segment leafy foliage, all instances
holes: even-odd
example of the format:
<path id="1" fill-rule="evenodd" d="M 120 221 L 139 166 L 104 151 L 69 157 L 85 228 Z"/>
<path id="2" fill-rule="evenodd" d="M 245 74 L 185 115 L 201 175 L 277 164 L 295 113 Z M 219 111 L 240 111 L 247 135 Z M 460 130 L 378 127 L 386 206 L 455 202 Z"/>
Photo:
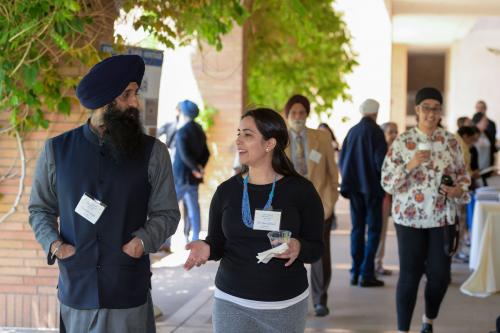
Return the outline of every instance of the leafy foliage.
<path id="1" fill-rule="evenodd" d="M 218 112 L 219 111 L 215 108 L 210 106 L 205 106 L 205 108 L 201 110 L 196 120 L 202 127 L 205 132 L 211 128 L 214 124 L 214 117 Z"/>
<path id="2" fill-rule="evenodd" d="M 218 51 L 222 48 L 221 35 L 230 32 L 235 22 L 241 25 L 248 16 L 247 13 L 239 0 L 125 0 L 123 3 L 123 9 L 127 12 L 138 6 L 144 10 L 134 23 L 134 29 L 142 28 L 146 31 L 151 33 L 161 42 L 170 48 L 174 48 L 176 40 L 181 45 L 186 45 L 194 39 L 203 40 L 215 46 Z"/>
<path id="3" fill-rule="evenodd" d="M 83 1 L 69 0 L 48 0 L 26 1 L 7 0 L 0 3 L 0 111 L 8 113 L 7 117 L 10 125 L 2 126 L 0 130 L 5 131 L 10 128 L 23 132 L 41 126 L 47 129 L 48 123 L 44 116 L 44 111 L 55 111 L 69 115 L 71 108 L 71 101 L 67 92 L 75 83 L 75 78 L 61 74 L 58 70 L 61 64 L 70 65 L 74 63 L 88 63 L 97 60 L 97 54 L 88 37 L 89 31 L 84 30 L 94 21 L 94 9 L 89 7 L 89 1 L 82 5 Z"/>
<path id="4" fill-rule="evenodd" d="M 64 69 L 82 65 L 87 67 L 99 61 L 100 55 L 97 50 L 96 38 L 102 33 L 102 27 L 107 25 L 117 17 L 115 1 L 107 0 L 1 0 L 0 8 L 0 119 L 8 119 L 8 126 L 3 120 L 0 126 L 0 134 L 10 129 L 24 132 L 41 127 L 47 128 L 49 123 L 45 117 L 47 111 L 69 114 L 71 110 L 71 95 L 69 90 L 74 88 L 79 78 L 68 74 Z M 193 38 L 203 40 L 219 49 L 222 47 L 220 36 L 230 31 L 235 22 L 243 23 L 246 13 L 238 0 L 122 0 L 124 9 L 129 10 L 137 5 L 143 8 L 143 13 L 135 24 L 136 28 L 142 27 L 167 46 L 173 47 L 175 39 L 185 44 Z"/>
<path id="5" fill-rule="evenodd" d="M 240 0 L 122 0 L 123 8 L 127 11 L 137 7 L 142 8 L 142 13 L 135 22 L 135 28 L 143 28 L 168 47 L 174 47 L 176 41 L 183 45 L 194 39 L 205 41 L 218 49 L 222 48 L 221 36 L 231 30 L 234 24 L 248 22 L 249 32 L 246 40 L 248 53 L 248 102 L 272 106 L 278 109 L 292 93 L 302 93 L 313 98 L 319 112 L 326 110 L 337 97 L 347 98 L 344 75 L 350 72 L 355 64 L 349 43 L 349 37 L 341 17 L 332 9 L 330 0 L 245 0 L 246 9 Z M 95 41 L 101 30 L 116 14 L 114 1 L 102 0 L 38 0 L 34 1 L 2 0 L 0 6 L 0 119 L 8 119 L 8 125 L 0 124 L 0 133 L 12 129 L 24 132 L 49 125 L 45 115 L 47 111 L 68 114 L 71 110 L 71 90 L 79 78 L 65 73 L 63 69 L 81 65 L 88 66 L 100 60 Z"/>
<path id="6" fill-rule="evenodd" d="M 247 42 L 248 54 L 248 103 L 270 106 L 280 111 L 291 94 L 299 93 L 309 97 L 315 105 L 315 111 L 319 113 L 327 111 L 337 98 L 348 99 L 346 92 L 348 86 L 345 80 L 345 75 L 351 72 L 356 63 L 350 47 L 350 36 L 340 14 L 334 11 L 331 0 L 256 0 L 251 3 Z"/>

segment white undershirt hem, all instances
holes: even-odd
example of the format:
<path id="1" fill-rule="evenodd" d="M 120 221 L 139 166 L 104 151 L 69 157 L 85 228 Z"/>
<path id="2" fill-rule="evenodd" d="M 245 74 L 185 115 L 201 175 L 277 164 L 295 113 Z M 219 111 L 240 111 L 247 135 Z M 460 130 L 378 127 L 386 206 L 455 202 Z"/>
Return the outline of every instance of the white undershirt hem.
<path id="1" fill-rule="evenodd" d="M 259 301 L 246 299 L 234 296 L 226 293 L 222 291 L 216 287 L 214 293 L 214 297 L 223 300 L 231 302 L 241 306 L 254 309 L 267 310 L 272 310 L 283 309 L 289 307 L 298 303 L 305 299 L 309 296 L 309 288 L 299 295 L 293 298 L 287 300 L 279 301 Z"/>

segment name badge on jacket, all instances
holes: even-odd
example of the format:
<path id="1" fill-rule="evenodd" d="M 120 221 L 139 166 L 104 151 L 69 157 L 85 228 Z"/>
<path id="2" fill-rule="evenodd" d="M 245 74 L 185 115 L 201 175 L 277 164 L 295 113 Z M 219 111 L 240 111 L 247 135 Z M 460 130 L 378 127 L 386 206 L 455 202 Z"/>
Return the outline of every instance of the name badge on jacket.
<path id="1" fill-rule="evenodd" d="M 86 193 L 84 193 L 78 204 L 75 209 L 75 212 L 93 224 L 95 224 L 98 220 L 102 214 L 106 207 L 106 205 Z"/>
<path id="2" fill-rule="evenodd" d="M 255 210 L 255 213 L 253 229 L 255 230 L 278 231 L 280 230 L 281 211 L 265 210 Z"/>
<path id="3" fill-rule="evenodd" d="M 322 156 L 322 154 L 317 151 L 313 149 L 309 152 L 309 159 L 316 163 L 317 165 L 320 161 Z"/>

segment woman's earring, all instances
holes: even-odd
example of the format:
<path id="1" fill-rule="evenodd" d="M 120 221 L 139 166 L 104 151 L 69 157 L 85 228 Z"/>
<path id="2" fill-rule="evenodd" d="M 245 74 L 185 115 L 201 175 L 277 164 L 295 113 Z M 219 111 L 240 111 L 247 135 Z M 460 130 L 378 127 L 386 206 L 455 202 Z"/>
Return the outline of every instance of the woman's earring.
<path id="1" fill-rule="evenodd" d="M 269 152 L 269 148 L 266 148 L 266 152 Z"/>

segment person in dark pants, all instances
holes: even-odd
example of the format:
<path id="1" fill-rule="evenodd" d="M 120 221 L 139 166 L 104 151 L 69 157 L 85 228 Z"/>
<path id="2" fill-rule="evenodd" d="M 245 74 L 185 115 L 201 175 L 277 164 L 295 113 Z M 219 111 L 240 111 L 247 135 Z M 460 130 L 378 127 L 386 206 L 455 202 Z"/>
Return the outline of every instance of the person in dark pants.
<path id="1" fill-rule="evenodd" d="M 119 55 L 105 59 L 93 67 L 79 83 L 76 92 L 79 102 L 91 112 L 88 121 L 79 127 L 47 140 L 37 164 L 29 204 L 29 222 L 51 265 L 57 261 L 59 267 L 58 298 L 60 302 L 60 332 L 136 332 L 155 333 L 151 294 L 151 274 L 149 254 L 155 251 L 176 229 L 180 218 L 168 150 L 160 141 L 143 133 L 139 115 L 139 103 L 137 95 L 145 69 L 144 61 L 138 55 Z"/>
<path id="2" fill-rule="evenodd" d="M 208 161 L 210 154 L 207 144 L 206 136 L 201 126 L 193 120 L 199 115 L 198 105 L 188 100 L 184 100 L 177 105 L 180 111 L 175 149 L 176 147 L 173 165 L 173 172 L 177 196 L 179 200 L 183 200 L 187 207 L 188 219 L 191 224 L 192 230 L 192 240 L 198 240 L 200 229 L 200 209 L 198 199 L 198 192 L 199 184 L 203 182 L 204 169 Z"/>
<path id="3" fill-rule="evenodd" d="M 340 155 L 339 162 L 342 177 L 341 194 L 350 200 L 350 208 L 352 225 L 351 236 L 351 248 L 352 264 L 350 284 L 354 286 L 358 284 L 362 287 L 374 287 L 383 286 L 384 282 L 375 278 L 374 261 L 379 242 L 382 225 L 382 204 L 384 192 L 380 184 L 380 174 L 383 161 L 387 148 L 385 137 L 383 132 L 376 122 L 379 107 L 379 103 L 372 99 L 367 99 L 360 105 L 360 112 L 364 115 L 359 123 L 350 129 L 343 143 Z M 368 236 L 365 242 L 365 231 L 368 227 Z"/>
<path id="4" fill-rule="evenodd" d="M 401 134 L 391 146 L 384 161 L 381 182 L 384 190 L 393 195 L 392 214 L 397 234 L 400 269 L 400 274 L 397 286 L 396 296 L 398 332 L 409 332 L 419 286 L 422 275 L 426 274 L 427 282 L 425 288 L 425 311 L 421 333 L 429 333 L 433 331 L 432 322 L 437 316 L 450 280 L 451 257 L 445 248 L 446 240 L 453 236 L 448 233 L 453 226 L 460 205 L 469 202 L 468 189 L 470 182 L 460 145 L 455 136 L 438 126 L 442 115 L 442 97 L 440 92 L 433 88 L 422 88 L 416 95 L 417 126 Z M 442 176 L 450 177 L 453 183 L 451 186 L 441 185 Z"/>
<path id="5" fill-rule="evenodd" d="M 327 305 L 328 291 L 331 279 L 330 232 L 334 215 L 334 209 L 338 196 L 338 170 L 329 134 L 323 131 L 306 128 L 306 120 L 310 112 L 310 104 L 308 99 L 301 95 L 294 95 L 287 102 L 284 109 L 289 129 L 290 145 L 285 152 L 293 163 L 296 170 L 313 183 L 322 200 L 325 220 L 324 219 L 323 239 L 325 250 L 323 256 L 311 265 L 311 284 L 312 298 L 314 305 L 315 315 L 321 317 L 329 314 L 329 309 Z"/>

